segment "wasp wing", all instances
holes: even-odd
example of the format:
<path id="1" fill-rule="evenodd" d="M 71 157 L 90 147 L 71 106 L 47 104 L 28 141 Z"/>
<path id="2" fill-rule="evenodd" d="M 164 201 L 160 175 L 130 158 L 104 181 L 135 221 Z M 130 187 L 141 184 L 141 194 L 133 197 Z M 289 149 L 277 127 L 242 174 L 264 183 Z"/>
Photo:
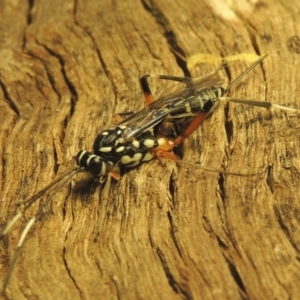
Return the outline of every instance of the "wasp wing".
<path id="1" fill-rule="evenodd" d="M 145 107 L 141 110 L 122 121 L 117 125 L 123 125 L 127 127 L 124 134 L 124 138 L 127 140 L 139 135 L 143 132 L 152 128 L 156 125 L 165 120 L 170 113 L 183 107 L 193 99 L 195 94 L 199 94 L 202 90 L 222 85 L 223 81 L 217 72 L 213 72 L 200 77 L 188 78 L 187 79 L 183 88 L 181 82 L 180 88 L 178 88 L 178 84 L 172 87 L 164 91 L 158 100 Z"/>

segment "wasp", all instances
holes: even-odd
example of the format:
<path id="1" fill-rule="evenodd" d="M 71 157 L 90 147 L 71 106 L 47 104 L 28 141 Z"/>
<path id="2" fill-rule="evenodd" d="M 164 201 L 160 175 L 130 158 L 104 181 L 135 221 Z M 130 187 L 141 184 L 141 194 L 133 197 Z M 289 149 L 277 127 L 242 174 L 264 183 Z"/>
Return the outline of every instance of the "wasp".
<path id="1" fill-rule="evenodd" d="M 25 202 L 0 235 L 0 240 L 4 237 L 29 207 L 51 189 L 54 189 L 41 206 L 38 211 L 29 221 L 22 232 L 13 258 L 3 285 L 3 292 L 5 292 L 22 245 L 29 231 L 36 221 L 41 218 L 44 208 L 58 190 L 68 182 L 77 172 L 86 172 L 95 178 L 101 179 L 110 176 L 115 179 L 119 179 L 123 171 L 136 167 L 157 157 L 163 157 L 174 160 L 180 160 L 172 151 L 196 130 L 213 111 L 222 100 L 264 107 L 275 107 L 289 111 L 297 111 L 297 109 L 282 106 L 268 102 L 230 98 L 224 98 L 224 95 L 268 55 L 264 55 L 251 65 L 226 88 L 222 87 L 223 81 L 216 71 L 200 77 L 181 77 L 146 74 L 139 80 L 144 94 L 146 105 L 143 109 L 122 120 L 115 126 L 103 131 L 97 136 L 93 145 L 93 153 L 83 150 L 79 151 L 76 157 L 77 166 L 65 172 Z M 148 82 L 148 78 L 156 78 L 178 82 L 185 85 L 170 92 L 166 92 L 155 102 Z M 179 124 L 185 119 L 189 119 L 189 124 L 181 134 L 174 138 L 166 137 L 160 129 L 167 123 Z"/>

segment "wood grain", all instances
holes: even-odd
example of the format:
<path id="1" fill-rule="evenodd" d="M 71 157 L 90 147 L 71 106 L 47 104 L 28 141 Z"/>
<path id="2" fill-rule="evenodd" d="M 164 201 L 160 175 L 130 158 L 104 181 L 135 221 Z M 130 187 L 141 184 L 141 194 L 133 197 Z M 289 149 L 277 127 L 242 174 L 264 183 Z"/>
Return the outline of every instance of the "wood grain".
<path id="1" fill-rule="evenodd" d="M 120 181 L 113 183 L 108 198 L 103 198 L 100 185 L 80 174 L 54 196 L 42 219 L 30 232 L 18 260 L 7 291 L 8 299 L 298 299 L 300 292 L 299 232 L 300 212 L 300 147 L 299 115 L 237 104 L 221 105 L 215 112 L 184 144 L 184 160 L 215 168 L 256 175 L 247 177 L 205 172 L 195 167 L 162 160 L 154 160 L 124 175 Z M 296 1 L 239 1 L 237 5 L 230 1 L 167 0 L 119 1 L 2 1 L 0 5 L 0 177 L 0 219 L 3 226 L 12 218 L 19 205 L 75 163 L 72 158 L 81 149 L 90 149 L 97 134 L 112 125 L 114 113 L 140 110 L 144 104 L 138 80 L 143 74 L 198 75 L 210 72 L 219 67 L 222 57 L 229 62 L 224 77 L 227 83 L 236 77 L 252 63 L 253 56 L 268 53 L 268 57 L 229 93 L 235 97 L 264 100 L 299 108 L 300 4 Z M 36 204 L 26 212 L 26 216 L 0 243 L 0 279 L 5 276 L 21 231 L 27 221 L 40 206 Z M 168 84 L 164 82 L 152 82 L 154 93 L 159 94 Z"/>

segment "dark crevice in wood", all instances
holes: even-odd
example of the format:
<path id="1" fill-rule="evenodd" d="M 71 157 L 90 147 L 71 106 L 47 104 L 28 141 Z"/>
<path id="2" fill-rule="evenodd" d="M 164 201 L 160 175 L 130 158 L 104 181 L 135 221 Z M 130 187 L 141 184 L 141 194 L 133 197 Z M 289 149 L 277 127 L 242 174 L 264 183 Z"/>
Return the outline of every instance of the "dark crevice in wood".
<path id="1" fill-rule="evenodd" d="M 70 115 L 71 117 L 74 113 L 77 101 L 78 101 L 78 94 L 75 86 L 72 82 L 68 77 L 65 68 L 65 62 L 62 56 L 58 53 L 51 49 L 47 46 L 43 44 L 39 43 L 37 43 L 41 46 L 45 48 L 48 53 L 56 58 L 59 62 L 61 66 L 61 71 L 67 86 L 68 86 L 69 90 L 71 93 L 71 106 Z"/>
<path id="2" fill-rule="evenodd" d="M 230 261 L 228 257 L 227 258 L 224 251 L 223 256 L 229 268 L 230 273 L 231 273 L 234 280 L 237 284 L 243 293 L 245 295 L 242 295 L 242 299 L 246 299 L 249 297 L 245 297 L 246 291 L 245 286 L 242 279 L 237 270 L 234 264 Z M 216 237 L 218 244 L 222 249 L 227 250 L 228 250 L 228 246 L 216 235 Z"/>
<path id="3" fill-rule="evenodd" d="M 203 223 L 204 227 L 203 225 L 204 230 L 210 234 L 215 235 L 211 223 L 209 219 L 206 215 L 203 215 L 202 220 L 203 218 Z"/>
<path id="4" fill-rule="evenodd" d="M 58 156 L 58 155 L 55 144 L 53 141 L 53 150 L 54 166 L 54 174 L 58 175 L 57 174 L 59 169 Z"/>
<path id="5" fill-rule="evenodd" d="M 218 235 L 215 235 L 219 245 L 222 249 L 227 250 L 228 248 L 228 247 L 225 243 L 225 241 L 224 243 Z"/>
<path id="6" fill-rule="evenodd" d="M 68 192 L 65 196 L 64 198 L 65 200 L 63 203 L 61 211 L 62 213 L 63 220 L 67 219 L 66 218 L 67 212 L 67 204 L 69 196 L 73 193 L 72 189 L 71 188 L 71 181 L 73 177 L 71 179 L 70 177 L 70 182 L 66 182 L 66 184 L 68 188 Z M 71 225 L 66 233 L 65 238 L 65 244 L 66 244 L 68 237 L 69 232 L 71 231 L 73 226 Z M 75 216 L 74 215 L 73 210 L 71 210 L 72 217 L 72 221 L 74 221 Z"/>
<path id="7" fill-rule="evenodd" d="M 173 172 L 170 177 L 169 188 L 170 194 L 172 198 L 172 203 L 174 204 L 175 201 L 174 201 L 176 197 L 176 182 L 173 177 Z"/>
<path id="8" fill-rule="evenodd" d="M 261 55 L 261 51 L 260 50 L 254 33 L 259 31 L 255 28 L 255 26 L 251 23 L 251 19 L 245 18 L 245 16 L 238 10 L 231 7 L 231 8 L 236 15 L 237 16 L 238 16 L 241 22 L 248 33 L 252 46 L 257 55 Z"/>
<path id="9" fill-rule="evenodd" d="M 219 173 L 219 176 L 218 183 L 220 194 L 219 192 L 222 201 L 223 203 L 223 205 L 225 205 L 226 197 L 226 191 L 224 181 L 225 183 L 224 175 L 223 173 Z"/>
<path id="10" fill-rule="evenodd" d="M 81 299 L 83 299 L 84 298 L 82 294 L 81 290 L 78 285 L 75 279 L 72 274 L 67 262 L 66 253 L 66 248 L 64 245 L 63 250 L 63 254 L 62 256 L 64 265 L 67 272 L 69 276 L 69 277 L 78 291 Z"/>
<path id="11" fill-rule="evenodd" d="M 170 47 L 173 51 L 172 52 L 175 56 L 176 61 L 178 65 L 182 70 L 185 76 L 190 77 L 191 77 L 190 71 L 189 71 L 187 67 L 187 63 L 185 59 L 185 54 L 183 50 L 179 45 L 175 34 L 171 27 L 167 18 L 154 2 L 155 1 L 149 0 L 141 0 L 142 4 L 147 11 L 154 17 L 158 25 L 162 28 L 163 34 L 165 37 Z"/>
<path id="12" fill-rule="evenodd" d="M 261 65 L 262 72 L 265 86 L 265 93 L 264 97 L 266 101 L 267 99 L 267 97 L 269 88 L 268 81 L 265 68 L 264 67 L 263 63 L 259 64 Z"/>
<path id="13" fill-rule="evenodd" d="M 27 20 L 26 18 L 27 24 L 27 28 L 31 23 L 32 25 L 32 12 L 34 5 L 34 0 L 28 0 L 28 5 Z M 21 47 L 24 52 L 26 52 L 26 42 L 27 44 L 26 29 L 27 29 L 25 26 L 23 33 L 24 33 L 23 38 L 22 45 Z"/>
<path id="14" fill-rule="evenodd" d="M 240 293 L 241 299 L 249 299 L 245 286 L 241 277 L 236 267 L 230 259 L 225 254 L 228 249 L 228 246 L 221 240 L 219 236 L 216 235 L 216 238 L 219 245 L 223 250 L 223 256 L 228 266 L 230 272 L 234 280 L 238 286 L 240 290 Z"/>
<path id="15" fill-rule="evenodd" d="M 173 221 L 172 213 L 168 211 L 167 214 L 168 218 L 171 228 L 171 236 L 178 253 L 179 253 L 179 254 L 182 259 L 182 254 L 180 250 L 179 245 L 178 245 L 176 237 L 175 232 L 176 227 Z"/>
<path id="16" fill-rule="evenodd" d="M 255 35 L 250 32 L 251 31 L 248 31 L 251 43 L 257 55 L 261 55 L 261 52 L 258 45 Z"/>
<path id="17" fill-rule="evenodd" d="M 72 193 L 70 192 L 69 191 L 68 195 L 65 196 L 65 199 L 67 200 L 64 201 L 61 209 L 63 220 L 65 220 L 67 211 L 67 202 L 68 196 Z"/>
<path id="18" fill-rule="evenodd" d="M 232 78 L 230 70 L 228 65 L 226 61 L 227 60 L 223 60 L 222 64 L 223 70 L 224 68 L 225 73 L 227 76 L 229 80 L 230 83 L 232 79 Z"/>
<path id="19" fill-rule="evenodd" d="M 232 139 L 233 135 L 233 125 L 232 121 L 229 120 L 229 105 L 227 104 L 224 105 L 225 123 L 225 130 L 228 143 L 230 143 Z M 229 80 L 230 83 L 232 78 L 230 70 L 226 62 L 227 61 L 223 61 L 223 68 Z M 230 94 L 230 91 L 229 92 Z"/>
<path id="20" fill-rule="evenodd" d="M 6 164 L 6 160 L 5 156 L 6 158 L 5 147 L 3 150 L 3 154 L 1 158 L 2 168 L 1 181 L 0 186 L 2 191 L 3 190 L 4 184 L 6 181 L 6 169 L 7 165 Z M 1 233 L 1 229 L 0 231 Z M 1 241 L 1 237 L 0 239 Z"/>
<path id="21" fill-rule="evenodd" d="M 29 8 L 27 18 L 27 25 L 30 25 L 32 22 L 32 10 L 34 6 L 34 0 L 28 0 L 29 6 Z"/>
<path id="22" fill-rule="evenodd" d="M 78 5 L 78 0 L 74 0 L 73 12 L 74 18 L 74 22 L 76 25 L 76 17 Z"/>
<path id="23" fill-rule="evenodd" d="M 27 50 L 27 54 L 36 59 L 40 61 L 43 65 L 46 71 L 46 74 L 48 78 L 50 84 L 53 90 L 57 95 L 58 96 L 58 100 L 60 101 L 62 96 L 60 92 L 56 87 L 56 81 L 50 70 L 50 69 L 46 63 L 45 64 L 45 60 L 38 56 L 36 54 L 29 50 L 28 52 Z"/>
<path id="24" fill-rule="evenodd" d="M 230 120 L 229 115 L 229 106 L 227 103 L 224 107 L 225 121 L 225 130 L 228 144 L 229 142 L 229 145 L 232 140 L 233 136 L 233 122 Z"/>
<path id="25" fill-rule="evenodd" d="M 51 73 L 51 72 L 48 66 L 44 63 L 42 64 L 44 65 L 46 72 L 46 74 L 48 78 L 50 84 L 53 90 L 58 96 L 58 100 L 60 101 L 61 99 L 61 95 L 60 91 L 56 88 L 55 79 Z"/>
<path id="26" fill-rule="evenodd" d="M 224 256 L 225 260 L 226 261 L 229 268 L 229 270 L 234 280 L 239 287 L 242 292 L 241 297 L 242 295 L 242 299 L 248 299 L 247 294 L 244 283 L 235 266 L 226 256 Z"/>
<path id="27" fill-rule="evenodd" d="M 272 187 L 273 178 L 273 174 L 272 176 L 273 171 L 273 167 L 272 166 L 268 166 L 267 170 L 267 174 L 266 181 L 267 185 L 269 188 L 272 194 L 274 193 L 273 186 Z"/>
<path id="28" fill-rule="evenodd" d="M 9 95 L 8 91 L 4 83 L 0 80 L 0 87 L 1 87 L 6 101 L 10 107 L 15 113 L 18 117 L 19 119 L 20 117 L 20 112 L 18 108 Z"/>
<path id="29" fill-rule="evenodd" d="M 182 299 L 192 299 L 192 296 L 187 292 L 189 291 L 184 290 L 180 285 L 175 279 L 168 265 L 165 257 L 162 251 L 161 251 L 157 246 L 156 251 L 160 260 L 169 284 L 174 291 L 182 296 Z"/>

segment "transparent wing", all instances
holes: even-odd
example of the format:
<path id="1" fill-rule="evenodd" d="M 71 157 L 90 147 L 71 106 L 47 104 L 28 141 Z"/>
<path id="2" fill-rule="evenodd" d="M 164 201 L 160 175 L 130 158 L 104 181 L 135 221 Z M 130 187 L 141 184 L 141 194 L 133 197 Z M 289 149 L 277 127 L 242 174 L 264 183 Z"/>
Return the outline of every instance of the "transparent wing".
<path id="1" fill-rule="evenodd" d="M 214 72 L 215 73 L 210 73 L 200 77 L 188 78 L 187 79 L 183 88 L 181 83 L 176 85 L 164 91 L 159 99 L 144 108 L 138 112 L 132 115 L 121 122 L 117 125 L 123 125 L 127 127 L 124 135 L 124 139 L 130 139 L 153 127 L 161 122 L 173 111 L 181 108 L 194 99 L 193 95 L 199 94 L 203 90 L 208 88 L 221 86 L 224 81 L 220 77 L 218 73 Z"/>

